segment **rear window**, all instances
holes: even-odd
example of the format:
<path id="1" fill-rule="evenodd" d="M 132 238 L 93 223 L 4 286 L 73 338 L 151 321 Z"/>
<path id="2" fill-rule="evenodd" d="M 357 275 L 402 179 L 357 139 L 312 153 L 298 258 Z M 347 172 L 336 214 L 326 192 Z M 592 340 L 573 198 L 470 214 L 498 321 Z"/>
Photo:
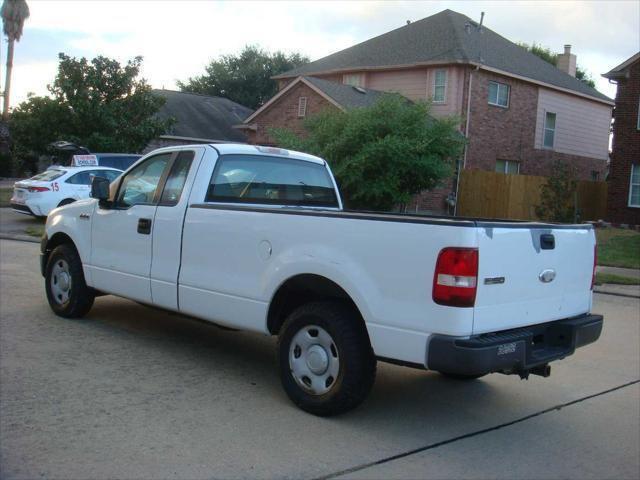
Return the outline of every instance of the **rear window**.
<path id="1" fill-rule="evenodd" d="M 332 180 L 325 166 L 307 161 L 257 155 L 224 155 L 219 158 L 208 189 L 206 201 L 211 202 L 240 203 L 329 207 L 339 207 Z"/>
<path id="2" fill-rule="evenodd" d="M 64 170 L 53 169 L 51 170 L 47 170 L 30 178 L 30 180 L 43 181 L 51 181 L 56 179 L 62 176 L 67 172 Z"/>

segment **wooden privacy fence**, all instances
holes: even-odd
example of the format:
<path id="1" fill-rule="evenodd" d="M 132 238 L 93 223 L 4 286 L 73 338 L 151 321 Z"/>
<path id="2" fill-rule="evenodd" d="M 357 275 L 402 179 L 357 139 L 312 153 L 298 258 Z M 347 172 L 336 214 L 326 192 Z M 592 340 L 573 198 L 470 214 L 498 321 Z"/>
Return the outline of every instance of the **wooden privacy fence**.
<path id="1" fill-rule="evenodd" d="M 458 192 L 457 216 L 530 220 L 536 220 L 535 207 L 541 202 L 541 188 L 547 181 L 547 177 L 522 175 L 512 175 L 480 170 L 462 170 Z M 603 219 L 606 213 L 607 197 L 607 182 L 579 181 L 577 191 L 577 206 L 581 221 Z"/>

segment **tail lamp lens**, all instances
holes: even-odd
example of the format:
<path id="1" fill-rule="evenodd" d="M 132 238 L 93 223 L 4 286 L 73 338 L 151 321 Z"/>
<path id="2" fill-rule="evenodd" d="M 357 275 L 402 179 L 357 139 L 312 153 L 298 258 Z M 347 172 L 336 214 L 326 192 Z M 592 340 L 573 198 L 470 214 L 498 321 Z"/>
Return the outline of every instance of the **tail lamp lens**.
<path id="1" fill-rule="evenodd" d="M 596 276 L 597 258 L 597 245 L 598 244 L 594 245 L 594 251 L 593 270 L 592 275 L 591 290 L 593 290 L 595 283 Z"/>
<path id="2" fill-rule="evenodd" d="M 28 190 L 31 193 L 40 192 L 49 191 L 50 189 L 46 187 L 41 187 L 35 186 L 33 187 L 29 187 Z"/>
<path id="3" fill-rule="evenodd" d="M 438 256 L 434 277 L 432 294 L 434 302 L 441 305 L 461 307 L 472 307 L 475 303 L 478 269 L 478 250 L 473 248 L 466 248 L 448 247 L 441 250 Z"/>

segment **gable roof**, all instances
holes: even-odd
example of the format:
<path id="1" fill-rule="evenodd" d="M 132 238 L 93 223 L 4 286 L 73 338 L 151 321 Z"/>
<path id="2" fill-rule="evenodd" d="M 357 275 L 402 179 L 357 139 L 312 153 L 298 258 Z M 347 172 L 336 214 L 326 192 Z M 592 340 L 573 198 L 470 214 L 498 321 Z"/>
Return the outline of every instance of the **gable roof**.
<path id="1" fill-rule="evenodd" d="M 253 112 L 251 109 L 225 98 L 162 89 L 152 91 L 156 94 L 164 97 L 166 101 L 157 114 L 158 117 L 164 119 L 174 117 L 175 123 L 163 137 L 178 137 L 202 142 L 211 141 L 234 141 L 245 142 L 246 138 L 243 133 L 231 127 L 241 122 Z"/>
<path id="2" fill-rule="evenodd" d="M 380 91 L 347 85 L 313 77 L 300 77 L 291 82 L 251 115 L 245 119 L 244 123 L 248 123 L 284 95 L 296 85 L 301 82 L 305 84 L 321 96 L 338 108 L 342 110 L 372 106 L 381 96 L 388 93 Z"/>
<path id="3" fill-rule="evenodd" d="M 478 24 L 465 15 L 447 9 L 431 16 L 404 26 L 274 77 L 278 78 L 353 70 L 371 70 L 395 67 L 408 67 L 420 65 L 455 63 L 471 64 L 529 79 L 600 100 L 612 102 L 608 97 L 484 26 L 478 30 Z"/>
<path id="4" fill-rule="evenodd" d="M 355 108 L 368 107 L 373 105 L 386 92 L 348 85 L 313 77 L 304 77 L 305 80 L 309 82 L 340 105 L 347 110 Z"/>
<path id="5" fill-rule="evenodd" d="M 625 77 L 627 73 L 628 67 L 629 67 L 638 61 L 640 61 L 640 51 L 625 61 L 608 72 L 602 75 L 603 77 L 611 79 Z"/>

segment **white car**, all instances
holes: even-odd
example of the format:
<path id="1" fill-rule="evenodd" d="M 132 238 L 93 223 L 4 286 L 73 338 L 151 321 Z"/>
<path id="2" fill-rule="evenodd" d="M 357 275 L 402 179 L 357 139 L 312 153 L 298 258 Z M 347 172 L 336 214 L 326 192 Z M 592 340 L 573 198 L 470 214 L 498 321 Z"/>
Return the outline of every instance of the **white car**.
<path id="1" fill-rule="evenodd" d="M 52 209 L 68 204 L 80 199 L 89 198 L 91 179 L 95 176 L 101 176 L 113 182 L 122 172 L 121 170 L 105 167 L 92 166 L 88 167 L 65 167 L 55 166 L 28 179 L 15 183 L 13 196 L 10 201 L 14 211 L 35 216 L 47 216 Z"/>

